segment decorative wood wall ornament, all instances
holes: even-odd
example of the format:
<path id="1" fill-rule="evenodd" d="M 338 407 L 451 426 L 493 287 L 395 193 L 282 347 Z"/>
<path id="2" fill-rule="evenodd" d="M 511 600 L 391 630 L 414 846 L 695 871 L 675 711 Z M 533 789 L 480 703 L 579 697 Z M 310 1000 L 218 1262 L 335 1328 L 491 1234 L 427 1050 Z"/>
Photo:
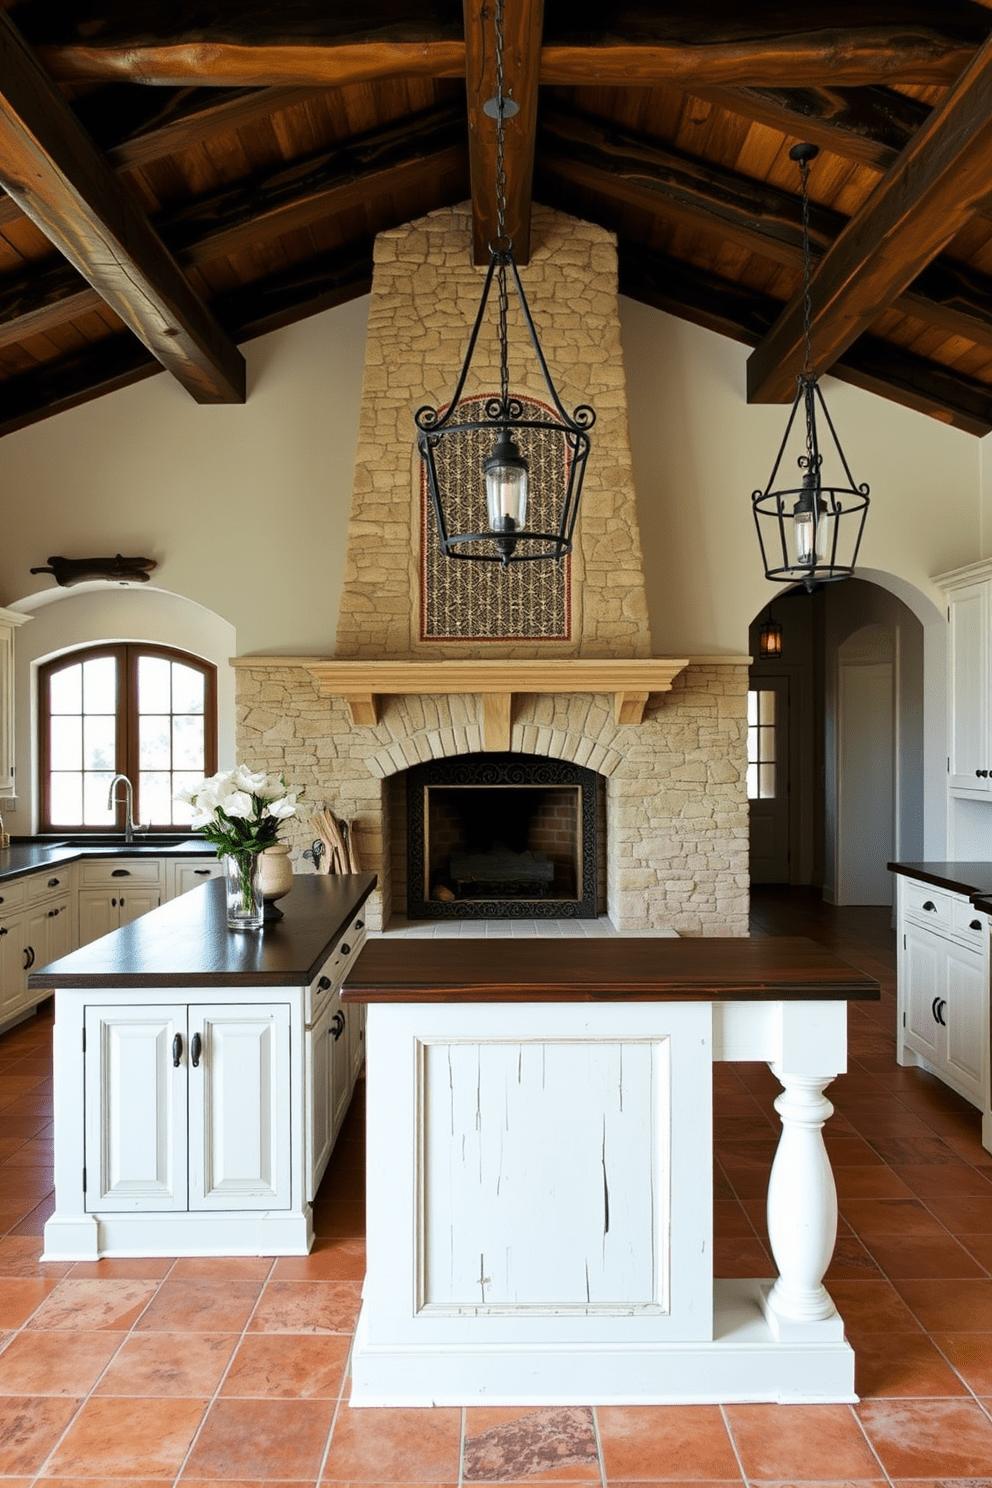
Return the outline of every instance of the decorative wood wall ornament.
<path id="1" fill-rule="evenodd" d="M 69 587 L 84 582 L 104 580 L 120 584 L 143 583 L 148 581 L 151 573 L 157 566 L 157 560 L 140 557 L 125 557 L 119 553 L 114 556 L 72 559 L 56 556 L 48 557 L 47 566 L 34 567 L 29 571 L 33 574 L 51 574 L 60 586 Z"/>

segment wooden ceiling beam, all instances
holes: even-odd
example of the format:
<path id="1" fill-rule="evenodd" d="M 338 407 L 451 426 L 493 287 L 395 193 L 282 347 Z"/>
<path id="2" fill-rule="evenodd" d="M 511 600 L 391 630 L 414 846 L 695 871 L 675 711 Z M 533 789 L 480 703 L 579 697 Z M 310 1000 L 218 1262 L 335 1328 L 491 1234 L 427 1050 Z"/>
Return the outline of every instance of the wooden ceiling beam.
<path id="1" fill-rule="evenodd" d="M 453 6 L 424 0 L 406 5 L 368 0 L 359 8 L 288 2 L 278 7 L 247 4 L 133 6 L 133 0 L 100 0 L 99 6 L 54 7 L 42 0 L 18 5 L 19 23 L 53 77 L 62 80 L 131 80 L 160 84 L 259 86 L 312 85 L 335 86 L 395 77 L 465 77 L 467 46 Z M 822 6 L 814 24 L 779 4 L 754 4 L 742 12 L 722 7 L 715 15 L 676 3 L 648 7 L 636 0 L 621 0 L 592 14 L 589 7 L 561 7 L 541 52 L 540 82 L 568 86 L 649 87 L 663 82 L 681 86 L 868 86 L 880 83 L 949 84 L 968 63 L 989 29 L 975 6 L 947 0 L 936 22 L 924 5 L 875 5 L 869 22 L 852 24 L 850 5 Z"/>
<path id="2" fill-rule="evenodd" d="M 720 235 L 722 239 L 795 270 L 802 267 L 802 216 L 799 196 L 671 149 L 660 148 L 638 135 L 558 107 L 545 107 L 540 132 L 540 182 L 568 181 L 620 205 L 634 207 Z M 951 259 L 942 258 L 929 265 L 896 302 L 900 311 L 992 349 L 992 280 Z M 813 202 L 810 213 L 810 240 L 814 259 L 819 259 L 835 242 L 850 220 Z"/>
<path id="3" fill-rule="evenodd" d="M 974 214 L 988 196 L 992 179 L 992 43 L 990 39 L 898 158 L 862 208 L 817 265 L 811 280 L 811 364 L 818 372 L 826 371 L 908 287 Z M 753 402 L 788 402 L 794 396 L 795 380 L 804 365 L 803 295 L 798 292 L 748 361 L 748 401 Z"/>
<path id="4" fill-rule="evenodd" d="M 624 295 L 753 347 L 777 317 L 782 304 L 771 297 L 682 262 L 652 253 L 641 245 L 621 240 L 619 247 L 620 290 Z M 864 336 L 833 365 L 830 375 L 981 438 L 992 431 L 992 391 L 987 385 L 874 337 Z M 774 452 L 769 450 L 769 467 Z"/>
<path id="5" fill-rule="evenodd" d="M 245 361 L 191 287 L 142 212 L 108 166 L 5 13 L 0 14 L 0 183 L 149 350 L 200 403 L 245 401 Z"/>
<path id="6" fill-rule="evenodd" d="M 284 161 L 247 181 L 239 182 L 156 219 L 156 228 L 178 261 L 185 266 L 198 266 L 369 203 L 378 197 L 421 186 L 428 201 L 440 180 L 450 173 L 464 193 L 466 158 L 463 112 L 455 106 L 441 106 L 355 138 L 330 151 L 324 151 L 288 166 Z M 0 347 L 12 345 L 29 335 L 49 330 L 99 305 L 99 296 L 69 264 L 53 260 L 21 276 L 0 278 Z"/>
<path id="7" fill-rule="evenodd" d="M 518 110 L 504 121 L 505 221 L 503 237 L 511 239 L 518 265 L 526 265 L 530 255 L 531 198 L 537 118 L 538 82 L 544 0 L 504 0 L 502 61 L 504 95 Z M 498 97 L 494 0 L 464 0 L 470 174 L 473 209 L 473 257 L 475 264 L 488 264 L 490 247 L 500 237 L 497 144 L 497 121 L 484 112 L 485 103 Z"/>

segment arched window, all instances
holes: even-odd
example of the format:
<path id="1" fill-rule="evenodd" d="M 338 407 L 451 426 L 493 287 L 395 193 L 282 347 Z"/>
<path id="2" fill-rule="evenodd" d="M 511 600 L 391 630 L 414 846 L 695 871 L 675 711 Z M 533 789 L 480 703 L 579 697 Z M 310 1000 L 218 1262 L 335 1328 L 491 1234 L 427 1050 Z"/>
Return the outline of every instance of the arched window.
<path id="1" fill-rule="evenodd" d="M 39 831 L 104 831 L 124 828 L 124 803 L 108 807 L 109 786 L 116 772 L 127 775 L 134 787 L 134 820 L 153 829 L 166 830 L 190 822 L 190 806 L 172 802 L 173 793 L 181 786 L 194 784 L 216 771 L 216 667 L 193 655 L 161 646 L 135 643 L 92 646 L 65 654 L 39 668 Z"/>

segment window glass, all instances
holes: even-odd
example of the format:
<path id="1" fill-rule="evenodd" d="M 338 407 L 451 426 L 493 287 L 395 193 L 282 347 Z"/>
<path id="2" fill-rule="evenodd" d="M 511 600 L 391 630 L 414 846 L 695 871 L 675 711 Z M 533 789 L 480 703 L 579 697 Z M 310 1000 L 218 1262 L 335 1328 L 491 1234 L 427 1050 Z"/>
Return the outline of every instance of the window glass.
<path id="1" fill-rule="evenodd" d="M 749 799 L 773 799 L 776 794 L 776 715 L 775 711 L 776 695 L 773 689 L 761 689 L 748 692 L 747 787 Z"/>

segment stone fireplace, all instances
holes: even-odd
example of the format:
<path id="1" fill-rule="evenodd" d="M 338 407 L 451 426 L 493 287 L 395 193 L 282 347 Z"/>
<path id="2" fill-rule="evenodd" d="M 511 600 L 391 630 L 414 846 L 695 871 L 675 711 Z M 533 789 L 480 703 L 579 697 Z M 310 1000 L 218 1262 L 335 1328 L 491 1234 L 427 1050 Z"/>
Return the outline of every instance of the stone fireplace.
<path id="1" fill-rule="evenodd" d="M 543 346 L 566 407 L 588 401 L 597 414 L 574 552 L 557 579 L 554 617 L 547 619 L 538 563 L 514 591 L 491 588 L 505 577 L 497 566 L 431 561 L 412 414 L 424 402 L 442 404 L 454 385 L 480 294 L 481 272 L 470 264 L 471 222 L 467 204 L 381 235 L 377 243 L 346 567 L 334 657 L 237 657 L 238 757 L 306 786 L 305 800 L 352 822 L 362 867 L 376 871 L 380 887 L 368 906 L 370 927 L 380 929 L 406 908 L 410 888 L 408 798 L 411 777 L 427 763 L 528 757 L 589 775 L 597 825 L 594 870 L 572 853 L 587 911 L 589 881 L 595 877 L 594 907 L 621 930 L 671 929 L 688 935 L 747 934 L 746 656 L 665 657 L 653 655 L 631 467 L 617 305 L 615 244 L 603 229 L 535 207 L 532 263 L 521 272 Z M 296 871 L 312 871 L 302 857 L 313 836 L 305 810 L 282 834 L 292 842 Z M 496 347 L 483 336 L 472 369 L 497 385 Z M 541 397 L 536 371 L 510 362 L 514 390 Z M 444 874 L 418 867 L 428 907 Z M 512 617 L 493 634 L 492 616 L 501 605 Z M 465 871 L 474 841 L 454 848 Z M 459 896 L 472 873 L 449 887 Z M 482 582 L 471 570 L 496 569 Z"/>

